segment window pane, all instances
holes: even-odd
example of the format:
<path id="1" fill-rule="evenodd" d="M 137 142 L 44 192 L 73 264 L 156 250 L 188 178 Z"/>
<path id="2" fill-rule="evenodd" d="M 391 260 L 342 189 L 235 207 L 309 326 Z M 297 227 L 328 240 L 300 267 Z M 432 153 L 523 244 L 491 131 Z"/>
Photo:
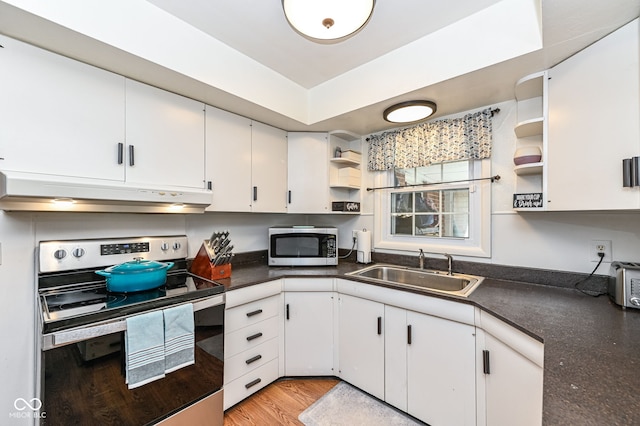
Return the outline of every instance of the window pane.
<path id="1" fill-rule="evenodd" d="M 439 204 L 440 206 L 440 191 L 427 191 L 423 192 L 415 192 L 415 208 L 416 212 L 436 212 L 440 211 Z"/>
<path id="2" fill-rule="evenodd" d="M 420 167 L 416 168 L 416 183 L 438 183 L 442 181 L 442 166 L 439 164 L 435 165 Z"/>
<path id="3" fill-rule="evenodd" d="M 445 237 L 468 238 L 469 236 L 468 222 L 469 220 L 468 214 L 453 214 L 449 215 L 445 214 L 446 215 L 442 215 L 442 236 Z"/>
<path id="4" fill-rule="evenodd" d="M 469 193 L 468 189 L 459 189 L 457 190 L 449 190 L 443 191 L 443 200 L 441 208 L 442 212 L 463 213 L 469 213 Z"/>
<path id="5" fill-rule="evenodd" d="M 398 235 L 413 235 L 413 215 L 409 214 L 404 215 L 395 215 L 391 216 L 391 234 Z"/>
<path id="6" fill-rule="evenodd" d="M 413 213 L 413 193 L 391 193 L 391 213 Z"/>
<path id="7" fill-rule="evenodd" d="M 451 181 L 464 180 L 469 179 L 469 161 L 460 161 L 462 162 L 443 163 L 443 181 Z"/>
<path id="8" fill-rule="evenodd" d="M 439 231 L 440 215 L 438 214 L 429 215 L 425 214 L 416 214 L 415 219 L 416 235 L 431 236 L 439 236 Z"/>
<path id="9" fill-rule="evenodd" d="M 415 167 L 410 169 L 394 169 L 394 186 L 401 186 L 410 185 L 415 183 Z"/>

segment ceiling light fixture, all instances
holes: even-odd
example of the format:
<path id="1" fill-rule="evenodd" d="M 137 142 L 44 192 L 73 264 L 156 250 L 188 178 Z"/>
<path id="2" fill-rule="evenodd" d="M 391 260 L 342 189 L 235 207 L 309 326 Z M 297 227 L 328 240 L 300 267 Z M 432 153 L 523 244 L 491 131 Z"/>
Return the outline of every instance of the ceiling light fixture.
<path id="1" fill-rule="evenodd" d="M 328 44 L 342 41 L 355 34 L 363 28 L 371 17 L 375 0 L 281 0 L 285 16 L 292 28 L 305 37 L 315 42 Z"/>
<path id="2" fill-rule="evenodd" d="M 409 123 L 425 119 L 435 113 L 437 108 L 434 102 L 423 100 L 414 100 L 398 103 L 384 110 L 383 116 L 386 121 L 394 123 Z"/>

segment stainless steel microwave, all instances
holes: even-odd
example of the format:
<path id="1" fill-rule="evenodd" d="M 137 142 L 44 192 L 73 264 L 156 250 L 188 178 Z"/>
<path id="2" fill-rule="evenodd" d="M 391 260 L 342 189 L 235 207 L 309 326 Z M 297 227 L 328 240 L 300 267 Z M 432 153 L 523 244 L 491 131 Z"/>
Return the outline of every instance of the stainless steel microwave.
<path id="1" fill-rule="evenodd" d="M 329 227 L 299 226 L 286 226 L 269 228 L 269 237 L 268 260 L 270 266 L 315 266 L 338 265 L 337 228 Z"/>

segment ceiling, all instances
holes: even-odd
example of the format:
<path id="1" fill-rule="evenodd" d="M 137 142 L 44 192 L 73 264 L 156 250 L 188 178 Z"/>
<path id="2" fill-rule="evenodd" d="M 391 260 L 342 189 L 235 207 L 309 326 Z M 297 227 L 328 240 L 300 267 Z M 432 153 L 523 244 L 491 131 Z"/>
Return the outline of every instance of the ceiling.
<path id="1" fill-rule="evenodd" d="M 117 0 L 99 3 L 76 0 L 57 0 L 54 4 L 24 0 L 0 0 L 0 32 L 51 50 L 124 75 L 290 131 L 327 131 L 341 129 L 364 135 L 398 126 L 382 120 L 381 112 L 395 102 L 418 98 L 434 100 L 438 105 L 437 117 L 491 105 L 513 98 L 514 83 L 521 77 L 554 65 L 637 17 L 640 12 L 640 2 L 636 0 L 461 0 L 454 2 L 431 0 L 377 0 L 370 22 L 362 31 L 346 41 L 335 44 L 316 44 L 300 36 L 290 28 L 283 14 L 280 0 Z"/>

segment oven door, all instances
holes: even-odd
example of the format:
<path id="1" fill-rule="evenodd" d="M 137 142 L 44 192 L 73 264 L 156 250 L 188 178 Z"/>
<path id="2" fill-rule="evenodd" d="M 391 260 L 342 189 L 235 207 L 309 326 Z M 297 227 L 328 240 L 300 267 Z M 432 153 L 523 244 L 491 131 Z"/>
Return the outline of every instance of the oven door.
<path id="1" fill-rule="evenodd" d="M 224 294 L 194 302 L 195 342 L 195 364 L 167 373 L 164 378 L 130 390 L 125 382 L 124 367 L 124 332 L 122 328 L 126 320 L 118 320 L 96 326 L 89 326 L 74 330 L 66 330 L 45 336 L 43 356 L 42 364 L 43 368 L 41 424 L 52 425 L 86 424 L 115 425 L 132 425 L 159 424 L 167 425 L 200 424 L 223 425 L 223 407 L 222 388 L 223 384 Z M 79 338 L 84 331 L 86 338 Z"/>

